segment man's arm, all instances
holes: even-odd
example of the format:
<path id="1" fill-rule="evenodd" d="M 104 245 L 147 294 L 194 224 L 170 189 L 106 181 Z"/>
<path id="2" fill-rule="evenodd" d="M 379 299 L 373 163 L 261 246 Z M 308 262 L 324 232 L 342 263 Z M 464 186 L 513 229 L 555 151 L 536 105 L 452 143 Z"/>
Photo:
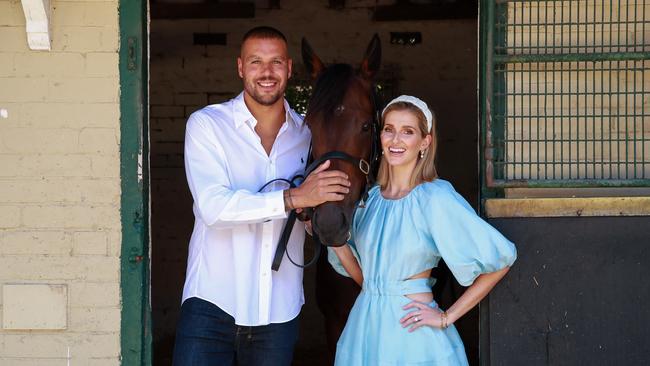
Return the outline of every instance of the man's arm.
<path id="1" fill-rule="evenodd" d="M 207 225 L 226 228 L 241 224 L 264 222 L 268 220 L 286 218 L 286 212 L 295 208 L 313 207 L 323 202 L 341 200 L 349 190 L 349 182 L 346 175 L 339 171 L 325 171 L 329 166 L 329 162 L 323 163 L 299 187 L 288 190 L 259 193 L 245 190 L 234 190 L 229 187 L 228 176 L 225 162 L 226 156 L 225 151 L 214 141 L 209 138 L 211 132 L 204 127 L 201 114 L 194 113 L 188 121 L 185 142 L 185 165 L 188 184 L 200 217 Z"/>
<path id="2" fill-rule="evenodd" d="M 243 190 L 234 190 L 229 187 L 228 175 L 225 162 L 226 155 L 222 148 L 214 141 L 209 138 L 211 132 L 203 125 L 202 116 L 196 113 L 190 117 L 187 125 L 185 143 L 185 166 L 188 184 L 194 200 L 199 216 L 207 225 L 219 227 L 230 227 L 241 224 L 262 222 L 271 219 L 285 218 L 286 216 L 282 191 L 260 193 Z"/>

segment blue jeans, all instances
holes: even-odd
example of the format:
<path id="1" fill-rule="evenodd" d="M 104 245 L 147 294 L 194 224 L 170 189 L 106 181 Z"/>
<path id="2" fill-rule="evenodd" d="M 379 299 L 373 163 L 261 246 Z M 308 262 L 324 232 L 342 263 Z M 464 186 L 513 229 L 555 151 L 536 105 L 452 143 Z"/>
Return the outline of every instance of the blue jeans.
<path id="1" fill-rule="evenodd" d="M 299 327 L 298 316 L 289 322 L 262 326 L 239 326 L 235 324 L 234 318 L 212 303 L 198 298 L 189 298 L 182 304 L 179 321 L 176 333 L 173 361 L 174 366 L 234 365 L 241 366 L 282 366 L 291 364 L 294 346 L 297 340 Z"/>

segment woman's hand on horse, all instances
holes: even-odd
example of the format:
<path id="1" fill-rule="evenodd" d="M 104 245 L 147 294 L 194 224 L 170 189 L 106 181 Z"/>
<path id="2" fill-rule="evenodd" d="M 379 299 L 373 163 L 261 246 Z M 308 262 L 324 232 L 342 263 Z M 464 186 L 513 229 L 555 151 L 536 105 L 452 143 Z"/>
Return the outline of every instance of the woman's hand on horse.
<path id="1" fill-rule="evenodd" d="M 331 161 L 327 160 L 312 172 L 299 187 L 290 190 L 291 198 L 295 208 L 315 207 L 325 202 L 334 201 L 341 201 L 349 191 L 350 183 L 348 176 L 344 172 L 336 170 L 328 170 Z"/>

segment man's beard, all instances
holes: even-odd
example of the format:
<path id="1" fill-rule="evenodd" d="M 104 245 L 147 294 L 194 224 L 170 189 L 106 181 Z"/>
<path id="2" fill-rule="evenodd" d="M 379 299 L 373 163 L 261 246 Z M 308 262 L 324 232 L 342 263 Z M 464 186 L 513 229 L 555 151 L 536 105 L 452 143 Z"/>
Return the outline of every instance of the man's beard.
<path id="1" fill-rule="evenodd" d="M 270 106 L 274 104 L 283 97 L 285 87 L 281 86 L 276 93 L 272 94 L 260 94 L 256 88 L 258 82 L 269 81 L 273 81 L 278 83 L 281 83 L 277 80 L 273 79 L 263 79 L 261 80 L 257 80 L 251 83 L 245 83 L 245 89 L 247 93 L 256 102 L 262 105 L 266 106 Z"/>

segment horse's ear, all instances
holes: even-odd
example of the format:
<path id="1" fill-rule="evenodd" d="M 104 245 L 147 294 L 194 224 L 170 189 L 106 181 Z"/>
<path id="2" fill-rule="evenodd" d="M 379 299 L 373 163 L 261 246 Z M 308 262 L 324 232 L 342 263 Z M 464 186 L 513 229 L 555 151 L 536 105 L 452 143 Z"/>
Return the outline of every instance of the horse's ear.
<path id="1" fill-rule="evenodd" d="M 306 68 L 312 79 L 312 80 L 316 80 L 319 75 L 324 69 L 325 67 L 323 63 L 320 59 L 315 53 L 305 38 L 303 36 L 302 41 L 302 54 L 303 62 Z"/>
<path id="2" fill-rule="evenodd" d="M 379 69 L 381 61 L 381 43 L 379 38 L 377 34 L 374 35 L 370 42 L 366 51 L 360 67 L 361 74 L 364 78 L 368 80 L 372 80 L 376 75 Z"/>

